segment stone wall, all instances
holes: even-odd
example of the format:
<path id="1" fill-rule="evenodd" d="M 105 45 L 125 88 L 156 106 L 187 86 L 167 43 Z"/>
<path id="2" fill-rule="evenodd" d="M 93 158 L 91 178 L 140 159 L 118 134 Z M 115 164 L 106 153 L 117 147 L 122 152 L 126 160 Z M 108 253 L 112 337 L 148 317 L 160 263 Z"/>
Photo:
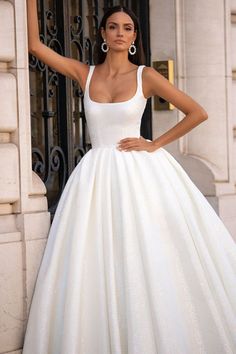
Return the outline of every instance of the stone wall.
<path id="1" fill-rule="evenodd" d="M 27 40 L 26 27 L 26 9 L 24 0 L 0 1 L 0 353 L 20 354 L 33 290 L 38 269 L 46 242 L 51 217 L 47 211 L 47 200 L 45 196 L 46 190 L 38 176 L 32 172 L 31 148 L 30 113 Z"/>
<path id="2" fill-rule="evenodd" d="M 230 27 L 230 37 L 229 39 L 230 43 L 230 47 L 229 51 L 230 51 L 229 59 L 230 63 L 229 72 L 231 71 L 231 75 L 229 77 L 229 84 L 232 83 L 230 94 L 231 94 L 230 107 L 232 117 L 233 131 L 233 167 L 232 171 L 233 175 L 233 179 L 236 186 L 236 103 L 235 105 L 236 97 L 236 0 L 231 0 L 230 2 L 231 20 L 229 25 Z"/>

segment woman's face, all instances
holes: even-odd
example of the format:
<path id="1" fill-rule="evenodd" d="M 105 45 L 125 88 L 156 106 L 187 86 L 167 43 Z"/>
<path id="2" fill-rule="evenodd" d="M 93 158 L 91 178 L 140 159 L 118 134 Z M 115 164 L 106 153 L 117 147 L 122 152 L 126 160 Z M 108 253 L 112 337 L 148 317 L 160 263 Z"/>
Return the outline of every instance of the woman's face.
<path id="1" fill-rule="evenodd" d="M 119 51 L 128 50 L 133 41 L 135 41 L 136 37 L 136 33 L 134 30 L 134 25 L 133 21 L 129 15 L 124 12 L 117 12 L 108 17 L 106 24 L 106 29 L 101 29 L 101 33 L 104 40 L 105 39 L 110 48 L 111 49 Z"/>

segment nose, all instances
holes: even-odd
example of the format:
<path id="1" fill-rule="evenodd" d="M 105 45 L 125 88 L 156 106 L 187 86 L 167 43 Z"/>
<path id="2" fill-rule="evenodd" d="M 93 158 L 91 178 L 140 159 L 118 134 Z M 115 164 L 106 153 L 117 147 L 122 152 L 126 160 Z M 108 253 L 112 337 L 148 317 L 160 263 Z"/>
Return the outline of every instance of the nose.
<path id="1" fill-rule="evenodd" d="M 118 27 L 118 30 L 117 34 L 119 37 L 123 37 L 123 29 L 120 27 Z"/>

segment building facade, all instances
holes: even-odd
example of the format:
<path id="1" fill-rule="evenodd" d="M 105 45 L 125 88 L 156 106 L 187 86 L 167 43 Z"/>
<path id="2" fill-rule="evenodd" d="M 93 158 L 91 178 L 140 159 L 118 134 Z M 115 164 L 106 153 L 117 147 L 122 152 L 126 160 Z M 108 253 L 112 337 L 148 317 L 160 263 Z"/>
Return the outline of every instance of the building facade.
<path id="1" fill-rule="evenodd" d="M 62 81 L 65 90 L 71 90 L 71 100 L 66 103 L 66 131 L 69 132 L 65 138 L 59 134 L 60 130 L 54 98 L 58 90 L 42 111 L 43 93 L 40 99 L 34 97 L 34 88 L 42 82 L 45 68 L 42 67 L 41 74 L 34 72 L 35 63 L 28 57 L 26 7 L 25 0 L 0 0 L 0 271 L 0 353 L 21 354 L 25 328 L 35 282 L 46 242 L 50 225 L 50 214 L 69 174 L 89 146 L 80 93 L 68 80 Z M 197 1 L 192 0 L 152 0 L 142 2 L 146 8 L 141 8 L 141 2 L 122 2 L 137 10 L 141 22 L 145 35 L 144 39 L 148 64 L 152 66 L 154 62 L 171 59 L 174 63 L 174 84 L 198 101 L 208 112 L 209 118 L 183 137 L 164 147 L 177 159 L 214 208 L 229 230 L 232 236 L 236 240 L 236 93 L 236 0 L 222 0 Z M 151 98 L 142 129 L 145 135 L 157 138 L 183 118 L 183 114 L 175 109 L 156 111 Z M 102 14 L 104 6 L 121 3 L 117 1 L 67 1 L 63 3 L 69 5 L 62 10 L 67 12 L 64 17 L 78 19 L 84 16 L 84 21 L 97 10 L 97 21 Z M 79 51 L 82 60 L 89 62 L 91 57 L 89 39 L 93 37 L 97 24 L 92 23 L 85 25 L 86 46 Z M 55 112 L 56 128 L 43 124 L 37 116 L 39 111 L 43 112 L 41 119 L 55 117 L 51 112 Z M 63 43 L 68 53 L 75 54 L 68 43 Z M 66 167 L 67 174 L 62 178 L 59 166 L 64 171 Z M 77 27 L 79 38 L 81 38 L 80 23 L 78 20 Z M 45 127 L 52 130 L 46 140 Z M 69 117 L 78 115 L 82 120 L 75 121 Z M 52 143 L 51 148 L 47 156 L 46 147 Z M 47 92 L 52 93 L 55 87 L 49 87 Z M 48 1 L 41 1 L 39 5 L 45 5 Z M 61 150 L 66 153 L 62 158 Z M 42 88 L 47 90 L 47 85 Z"/>

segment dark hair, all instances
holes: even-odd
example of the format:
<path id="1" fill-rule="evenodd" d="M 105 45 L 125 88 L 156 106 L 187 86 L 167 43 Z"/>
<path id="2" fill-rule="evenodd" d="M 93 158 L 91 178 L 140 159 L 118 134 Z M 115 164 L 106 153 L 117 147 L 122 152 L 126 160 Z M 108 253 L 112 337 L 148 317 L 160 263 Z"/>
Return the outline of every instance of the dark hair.
<path id="1" fill-rule="evenodd" d="M 106 57 L 106 53 L 104 53 L 101 49 L 101 45 L 103 41 L 103 39 L 101 34 L 101 30 L 102 26 L 105 30 L 106 28 L 106 23 L 108 18 L 113 14 L 117 12 L 121 12 L 122 11 L 129 15 L 133 21 L 134 25 L 134 30 L 137 32 L 136 37 L 135 44 L 136 48 L 136 52 L 134 55 L 130 55 L 130 53 L 128 53 L 128 60 L 134 64 L 139 65 L 145 64 L 145 57 L 143 47 L 139 21 L 137 17 L 133 12 L 133 11 L 123 6 L 115 6 L 107 10 L 102 19 L 98 30 L 96 41 L 94 49 L 94 65 L 103 63 Z"/>

